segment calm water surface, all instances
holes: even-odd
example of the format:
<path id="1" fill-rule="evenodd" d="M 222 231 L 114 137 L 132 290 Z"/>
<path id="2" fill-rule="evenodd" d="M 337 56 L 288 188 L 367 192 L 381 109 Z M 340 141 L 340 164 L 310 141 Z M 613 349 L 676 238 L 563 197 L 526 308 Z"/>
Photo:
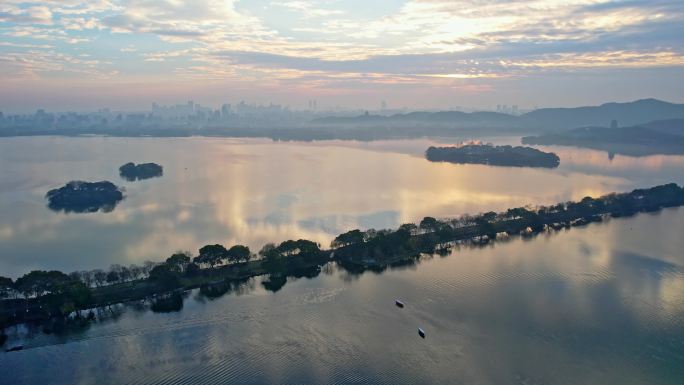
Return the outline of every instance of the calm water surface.
<path id="1" fill-rule="evenodd" d="M 657 214 L 639 216 L 482 248 L 462 248 L 445 257 L 427 258 L 414 267 L 354 276 L 329 265 L 318 278 L 291 280 L 277 294 L 264 290 L 257 278 L 218 298 L 209 299 L 196 290 L 187 294 L 181 312 L 153 313 L 144 306 L 119 307 L 86 329 L 58 337 L 20 328 L 9 336 L 27 346 L 25 351 L 0 355 L 1 382 L 34 384 L 181 383 L 297 383 L 630 384 L 682 384 L 684 373 L 684 209 L 670 209 Z M 82 269 L 161 258 L 178 249 L 192 249 L 210 242 L 241 242 L 257 248 L 266 242 L 302 236 L 327 243 L 337 233 L 356 227 L 390 227 L 428 215 L 448 216 L 523 205 L 554 202 L 668 182 L 684 183 L 684 157 L 609 157 L 605 153 L 557 147 L 562 166 L 555 171 L 428 163 L 421 156 L 429 141 L 296 143 L 219 139 L 16 138 L 0 140 L 0 272 L 14 277 L 32 268 Z M 111 180 L 126 187 L 127 197 L 112 213 L 80 214 L 53 213 L 45 207 L 44 192 L 72 179 Z M 165 177 L 127 184 L 116 175 L 118 166 L 129 161 L 154 161 L 165 165 Z M 394 298 L 401 298 L 408 304 L 403 310 L 393 306 Z M 428 332 L 425 341 L 417 337 L 417 326 Z"/>
<path id="2" fill-rule="evenodd" d="M 262 140 L 247 140 L 200 138 L 167 139 L 34 137 L 30 138 L 2 138 L 0 147 L 0 272 L 15 277 L 35 268 L 65 270 L 104 268 L 113 263 L 138 263 L 147 259 L 160 260 L 178 250 L 196 251 L 206 243 L 246 244 L 258 250 L 264 243 L 304 237 L 327 245 L 335 235 L 353 228 L 389 228 L 427 216 L 445 217 L 528 205 L 545 204 L 669 182 L 684 183 L 684 157 L 662 156 L 635 158 L 617 156 L 611 160 L 604 152 L 562 148 L 555 148 L 561 159 L 561 168 L 550 170 L 431 163 L 423 158 L 423 152 L 432 143 L 428 141 L 278 143 Z M 71 180 L 110 180 L 126 189 L 127 198 L 110 213 L 78 214 L 55 213 L 46 208 L 45 193 Z M 137 182 L 126 182 L 118 176 L 118 167 L 128 161 L 161 163 L 166 171 L 163 177 Z M 496 142 L 515 141 L 504 137 Z"/>

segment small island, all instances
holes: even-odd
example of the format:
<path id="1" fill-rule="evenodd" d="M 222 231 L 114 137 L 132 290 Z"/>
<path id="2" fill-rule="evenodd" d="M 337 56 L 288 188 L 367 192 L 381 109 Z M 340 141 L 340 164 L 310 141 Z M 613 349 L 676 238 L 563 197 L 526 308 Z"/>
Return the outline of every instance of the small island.
<path id="1" fill-rule="evenodd" d="M 59 211 L 79 213 L 90 213 L 99 211 L 108 212 L 112 211 L 118 203 L 124 199 L 124 195 L 121 189 L 109 181 L 94 182 L 72 181 L 62 187 L 48 191 L 45 197 L 48 201 L 48 207 L 54 211 Z"/>
<path id="2" fill-rule="evenodd" d="M 529 147 L 515 146 L 494 146 L 490 144 L 464 144 L 464 145 L 449 147 L 430 147 L 426 152 L 426 157 L 429 161 L 436 162 L 446 162 L 464 164 L 482 164 L 498 166 L 531 167 L 536 167 L 553 168 L 558 167 L 560 160 L 558 156 L 554 153 L 548 153 Z"/>
<path id="3" fill-rule="evenodd" d="M 135 164 L 130 162 L 125 164 L 119 168 L 120 176 L 128 181 L 132 181 L 143 180 L 163 176 L 163 167 L 155 163 L 147 163 Z"/>

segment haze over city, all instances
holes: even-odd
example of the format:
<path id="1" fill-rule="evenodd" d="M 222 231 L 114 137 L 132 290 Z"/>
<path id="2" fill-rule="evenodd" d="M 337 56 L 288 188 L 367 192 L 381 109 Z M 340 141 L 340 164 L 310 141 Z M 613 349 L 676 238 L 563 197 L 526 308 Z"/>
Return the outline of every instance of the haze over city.
<path id="1" fill-rule="evenodd" d="M 53 111 L 88 111 L 105 107 L 127 110 L 148 109 L 152 102 L 171 104 L 190 99 L 216 108 L 226 101 L 285 105 L 295 109 L 306 109 L 309 100 L 316 99 L 321 109 L 339 108 L 362 109 L 377 108 L 383 100 L 392 108 L 425 109 L 447 109 L 457 106 L 476 109 L 490 109 L 497 104 L 518 105 L 522 108 L 586 105 L 651 97 L 683 103 L 684 68 L 684 3 L 675 0 L 635 1 L 582 0 L 464 1 L 421 0 L 407 1 L 250 1 L 204 0 L 185 2 L 166 0 L 29 1 L 9 0 L 0 3 L 0 110 L 6 112 L 32 112 L 41 107 Z"/>
<path id="2" fill-rule="evenodd" d="M 684 0 L 0 0 L 0 384 L 44 385 L 195 384 L 565 385 L 569 384 L 684 385 L 684 15 Z"/>

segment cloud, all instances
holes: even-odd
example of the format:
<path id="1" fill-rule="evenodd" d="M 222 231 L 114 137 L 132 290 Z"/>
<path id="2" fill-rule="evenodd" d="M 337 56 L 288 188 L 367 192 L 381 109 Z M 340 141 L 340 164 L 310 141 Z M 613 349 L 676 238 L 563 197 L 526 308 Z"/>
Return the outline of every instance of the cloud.
<path id="1" fill-rule="evenodd" d="M 337 9 L 329 9 L 320 7 L 319 2 L 313 1 L 307 1 L 297 0 L 295 1 L 277 1 L 273 3 L 273 5 L 286 8 L 298 12 L 302 14 L 305 19 L 318 18 L 344 14 L 344 11 Z"/>
<path id="2" fill-rule="evenodd" d="M 168 0 L 145 1 L 133 0 L 123 0 L 119 2 L 122 12 L 102 18 L 103 25 L 115 32 L 124 33 L 147 33 L 161 36 L 177 42 L 197 41 L 206 43 L 239 38 L 252 39 L 272 33 L 261 26 L 259 20 L 236 11 L 233 0 L 198 0 L 190 2 L 183 2 Z"/>
<path id="3" fill-rule="evenodd" d="M 52 24 L 53 15 L 49 8 L 45 6 L 34 6 L 26 8 L 10 7 L 4 10 L 0 9 L 0 22 L 5 22 L 17 24 L 33 24 L 48 25 Z"/>
<path id="4" fill-rule="evenodd" d="M 60 21 L 62 26 L 67 30 L 73 30 L 77 31 L 88 30 L 99 28 L 103 28 L 102 27 L 99 22 L 94 18 L 72 17 L 62 17 Z"/>
<path id="5" fill-rule="evenodd" d="M 51 49 L 45 50 L 32 49 L 22 52 L 17 52 L 4 54 L 0 54 L 0 67 L 5 71 L 4 74 L 13 81 L 24 79 L 39 79 L 43 73 L 58 72 L 64 75 L 84 75 L 99 78 L 103 78 L 111 76 L 116 72 L 112 70 L 102 70 L 100 67 L 103 63 L 98 60 L 81 58 L 77 56 L 61 53 Z"/>
<path id="6" fill-rule="evenodd" d="M 94 55 L 98 62 L 72 62 L 61 67 L 97 77 L 119 71 L 121 76 L 153 72 L 155 76 L 170 79 L 231 79 L 235 81 L 259 81 L 263 84 L 300 84 L 313 87 L 340 86 L 344 81 L 378 83 L 441 85 L 489 82 L 487 86 L 504 78 L 533 76 L 553 72 L 574 72 L 591 69 L 677 67 L 684 66 L 684 3 L 680 0 L 525 0 L 505 1 L 483 0 L 410 0 L 400 4 L 378 2 L 362 9 L 340 1 L 310 0 L 283 0 L 261 3 L 231 0 L 97 0 L 93 1 L 63 0 L 26 1 L 6 0 L 0 7 L 0 33 L 7 42 L 0 49 L 6 60 L 0 63 L 0 71 L 10 67 L 16 72 L 20 62 L 32 63 L 24 54 L 32 45 L 38 59 L 58 55 L 76 55 L 70 50 L 77 49 Z M 55 69 L 48 63 L 38 60 L 41 64 L 24 64 L 34 77 Z M 122 43 L 111 47 L 85 44 L 99 39 Z M 132 45 L 139 49 L 141 55 L 119 55 L 133 51 Z M 122 61 L 109 64 L 103 57 L 115 57 Z M 482 83 L 472 89 L 485 89 Z M 40 41 L 50 41 L 49 48 Z"/>

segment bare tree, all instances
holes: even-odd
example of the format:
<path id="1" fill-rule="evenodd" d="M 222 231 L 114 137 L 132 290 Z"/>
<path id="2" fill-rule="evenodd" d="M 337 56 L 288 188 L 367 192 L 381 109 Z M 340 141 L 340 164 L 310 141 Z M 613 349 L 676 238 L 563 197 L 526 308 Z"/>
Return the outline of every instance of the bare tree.
<path id="1" fill-rule="evenodd" d="M 130 276 L 132 280 L 136 280 L 142 276 L 143 274 L 143 268 L 137 265 L 133 264 L 132 264 L 128 267 L 130 274 Z"/>
<path id="2" fill-rule="evenodd" d="M 94 282 L 93 272 L 85 270 L 84 270 L 80 272 L 81 280 L 87 287 L 92 287 L 92 286 Z"/>
<path id="3" fill-rule="evenodd" d="M 100 269 L 97 269 L 92 271 L 93 277 L 94 283 L 95 281 L 96 286 L 100 287 L 104 285 L 107 280 L 107 273 Z"/>
<path id="4" fill-rule="evenodd" d="M 158 263 L 153 261 L 148 261 L 150 260 L 143 262 L 142 271 L 142 272 L 145 277 L 149 276 L 150 271 L 156 266 L 158 265 Z"/>
<path id="5" fill-rule="evenodd" d="M 123 272 L 124 267 L 122 265 L 118 264 L 112 264 L 109 269 L 108 277 L 108 281 L 112 283 L 116 282 L 120 283 L 124 281 Z"/>

